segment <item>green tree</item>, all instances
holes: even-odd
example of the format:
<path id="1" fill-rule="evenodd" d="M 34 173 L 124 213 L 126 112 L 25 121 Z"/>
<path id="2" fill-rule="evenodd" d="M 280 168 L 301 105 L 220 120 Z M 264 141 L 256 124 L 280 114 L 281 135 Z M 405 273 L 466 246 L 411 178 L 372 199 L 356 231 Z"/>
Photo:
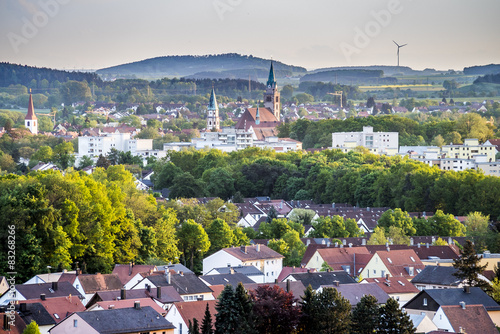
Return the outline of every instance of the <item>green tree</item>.
<path id="1" fill-rule="evenodd" d="M 468 214 L 466 219 L 464 223 L 466 230 L 466 235 L 469 236 L 478 235 L 482 235 L 488 233 L 489 217 L 490 216 L 486 216 L 479 212 L 475 211 Z"/>
<path id="2" fill-rule="evenodd" d="M 389 230 L 386 234 L 386 237 L 390 240 L 392 244 L 399 245 L 409 245 L 410 243 L 410 237 L 405 235 L 403 230 L 400 228 L 395 226 L 391 226 L 390 225 Z"/>
<path id="3" fill-rule="evenodd" d="M 406 235 L 410 235 L 411 236 L 415 234 L 416 230 L 413 225 L 413 221 L 407 212 L 397 208 L 395 209 L 390 209 L 384 212 L 381 216 L 378 222 L 377 226 L 383 227 L 389 233 L 389 227 L 394 226 L 402 229 Z"/>
<path id="4" fill-rule="evenodd" d="M 454 260 L 453 267 L 459 270 L 456 273 L 452 274 L 461 280 L 469 286 L 475 286 L 484 287 L 488 284 L 479 278 L 479 276 L 486 269 L 486 265 L 480 265 L 480 257 L 476 253 L 473 243 L 469 240 L 467 240 L 461 253 L 459 258 Z"/>
<path id="5" fill-rule="evenodd" d="M 364 334 L 375 333 L 378 327 L 379 319 L 379 306 L 375 297 L 371 295 L 364 295 L 360 300 L 355 306 L 352 312 L 351 331 L 352 334 Z"/>
<path id="6" fill-rule="evenodd" d="M 46 146 L 44 145 L 39 148 L 31 157 L 32 161 L 33 160 L 39 161 L 47 163 L 51 161 L 52 161 L 53 155 L 54 154 L 52 149 L 50 146 Z"/>
<path id="7" fill-rule="evenodd" d="M 202 197 L 205 193 L 204 185 L 201 181 L 196 179 L 188 172 L 184 172 L 184 173 L 177 175 L 173 180 L 171 188 L 170 197 L 173 198 L 178 198 L 182 197 L 189 198 Z"/>
<path id="8" fill-rule="evenodd" d="M 190 319 L 189 320 L 188 329 L 188 333 L 191 334 L 200 334 L 199 326 L 198 322 L 199 321 L 195 318 L 194 317 L 192 323 Z"/>
<path id="9" fill-rule="evenodd" d="M 201 330 L 200 334 L 213 334 L 212 323 L 212 317 L 210 312 L 208 303 L 207 302 L 204 317 L 202 323 Z"/>
<path id="10" fill-rule="evenodd" d="M 4 153 L 0 151 L 0 171 L 14 172 L 16 168 L 16 164 L 14 160 L 11 155 Z"/>
<path id="11" fill-rule="evenodd" d="M 79 168 L 82 169 L 86 167 L 91 166 L 94 164 L 92 158 L 86 155 L 84 155 L 81 159 L 79 163 Z"/>
<path id="12" fill-rule="evenodd" d="M 23 332 L 23 334 L 41 334 L 38 324 L 33 320 L 26 326 L 26 327 Z"/>
<path id="13" fill-rule="evenodd" d="M 388 242 L 386 237 L 384 228 L 376 226 L 374 230 L 369 239 L 367 242 L 368 245 L 383 245 L 387 243 Z"/>
<path id="14" fill-rule="evenodd" d="M 218 299 L 216 306 L 217 311 L 215 325 L 215 334 L 221 334 L 238 333 L 238 329 L 240 324 L 241 309 L 239 304 L 236 298 L 235 293 L 232 286 L 229 284 L 224 287 L 224 289 Z"/>
<path id="15" fill-rule="evenodd" d="M 111 163 L 106 157 L 101 154 L 100 154 L 96 163 L 96 167 L 100 167 L 106 169 L 111 165 Z"/>
<path id="16" fill-rule="evenodd" d="M 201 225 L 195 222 L 194 220 L 188 219 L 187 221 L 183 222 L 177 232 L 177 236 L 179 240 L 179 250 L 183 253 L 184 263 L 186 266 L 189 260 L 189 268 L 194 271 L 194 262 L 196 257 L 201 257 L 209 250 L 210 246 L 210 241 L 207 234 Z"/>
<path id="17" fill-rule="evenodd" d="M 458 221 L 452 214 L 444 214 L 442 210 L 437 210 L 433 217 L 429 217 L 428 221 L 433 227 L 434 233 L 440 236 L 464 236 L 465 226 Z"/>
<path id="18" fill-rule="evenodd" d="M 386 303 L 386 304 L 380 307 L 380 313 L 378 329 L 377 333 L 405 334 L 411 334 L 415 333 L 416 329 L 413 324 L 408 314 L 400 308 L 398 302 L 393 298 L 389 298 Z"/>
<path id="19" fill-rule="evenodd" d="M 493 138 L 494 134 L 492 129 L 487 122 L 487 120 L 480 115 L 476 113 L 466 113 L 459 117 L 456 123 L 456 130 L 461 134 L 462 138 L 477 138 L 480 142 L 484 142 L 489 138 Z"/>
<path id="20" fill-rule="evenodd" d="M 329 217 L 321 217 L 314 222 L 313 225 L 314 230 L 310 234 L 311 237 L 326 238 L 337 238 L 348 237 L 349 233 L 346 229 L 344 218 L 340 216 L 337 215 Z"/>
<path id="21" fill-rule="evenodd" d="M 227 223 L 221 219 L 217 218 L 210 223 L 206 229 L 206 232 L 209 238 L 210 242 L 210 248 L 208 252 L 208 255 L 215 253 L 221 249 L 230 247 L 235 245 L 235 237 L 233 232 Z"/>
<path id="22" fill-rule="evenodd" d="M 156 254 L 158 258 L 165 262 L 177 263 L 180 255 L 178 247 L 178 240 L 175 229 L 179 222 L 176 213 L 173 209 L 169 208 L 164 211 L 160 210 L 162 217 L 155 222 L 154 227 L 157 244 Z"/>
<path id="23" fill-rule="evenodd" d="M 73 156 L 74 151 L 73 144 L 70 142 L 64 142 L 60 144 L 59 144 L 54 148 L 54 152 L 53 159 L 55 163 L 59 165 L 62 169 L 65 169 L 71 166 L 73 166 L 75 159 L 74 154 Z"/>

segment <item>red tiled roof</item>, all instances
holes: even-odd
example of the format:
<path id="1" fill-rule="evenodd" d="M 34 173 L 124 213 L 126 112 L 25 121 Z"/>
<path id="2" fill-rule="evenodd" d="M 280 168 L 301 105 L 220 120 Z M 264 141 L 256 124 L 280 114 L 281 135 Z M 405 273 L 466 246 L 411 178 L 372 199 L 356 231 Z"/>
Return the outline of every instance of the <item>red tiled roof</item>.
<path id="1" fill-rule="evenodd" d="M 442 306 L 443 311 L 448 319 L 455 332 L 461 332 L 460 329 L 462 329 L 464 333 L 471 334 L 498 334 L 494 324 L 483 305 L 466 305 L 464 310 L 460 305 L 452 305 L 448 306 Z"/>
<path id="2" fill-rule="evenodd" d="M 365 254 L 371 256 L 366 248 L 367 247 L 345 247 L 343 248 L 337 247 L 335 248 L 330 248 L 318 249 L 318 253 L 323 259 L 330 266 L 335 270 L 343 270 L 342 266 L 348 265 L 352 268 L 354 268 L 354 254 Z M 361 259 L 356 255 L 356 264 L 360 264 L 359 262 Z"/>
<path id="3" fill-rule="evenodd" d="M 79 275 L 79 279 L 83 289 L 84 289 L 85 293 L 92 293 L 98 291 L 103 291 L 120 289 L 123 285 L 118 275 L 116 274 L 101 274 L 99 273 L 94 275 L 88 274 L 90 275 Z"/>
<path id="4" fill-rule="evenodd" d="M 215 317 L 217 313 L 215 307 L 218 300 L 204 300 L 200 301 L 184 302 L 174 303 L 183 319 L 186 324 L 189 324 L 189 320 L 193 321 L 195 317 L 201 325 L 201 321 L 202 322 L 205 315 L 206 306 L 208 303 L 210 313 L 212 318 L 212 326 L 214 329 L 215 321 Z"/>
<path id="5" fill-rule="evenodd" d="M 10 331 L 8 331 L 4 330 L 4 314 L 6 313 L 0 313 L 0 333 L 17 334 L 22 334 L 26 327 L 26 325 L 18 313 L 15 312 L 14 316 L 15 316 L 14 324 L 10 326 Z M 7 317 L 7 321 L 10 322 L 10 318 Z"/>
<path id="6" fill-rule="evenodd" d="M 417 269 L 424 269 L 425 265 L 421 261 L 413 249 L 403 249 L 401 250 L 379 251 L 375 252 L 381 259 L 384 264 L 387 268 L 392 276 L 397 277 L 404 277 L 408 278 L 416 276 L 418 274 Z M 406 269 L 409 267 L 413 267 L 414 269 L 413 275 L 410 275 Z"/>
<path id="7" fill-rule="evenodd" d="M 115 266 L 112 273 L 117 274 L 122 284 L 126 284 L 130 279 L 138 273 L 145 272 L 152 270 L 156 271 L 156 266 L 152 265 L 140 265 L 120 264 L 115 264 Z M 129 267 L 132 266 L 132 268 Z"/>
<path id="8" fill-rule="evenodd" d="M 384 278 L 366 278 L 362 280 L 368 283 L 374 283 L 384 290 L 388 295 L 395 294 L 412 293 L 416 294 L 420 292 L 413 284 L 404 279 L 398 279 L 393 277 L 389 277 L 388 281 Z"/>

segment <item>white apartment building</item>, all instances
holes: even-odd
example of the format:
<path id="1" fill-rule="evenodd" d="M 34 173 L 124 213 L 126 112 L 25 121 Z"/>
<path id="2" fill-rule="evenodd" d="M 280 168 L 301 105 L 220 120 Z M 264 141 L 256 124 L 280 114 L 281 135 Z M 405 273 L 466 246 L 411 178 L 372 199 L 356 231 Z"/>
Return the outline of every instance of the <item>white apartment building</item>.
<path id="1" fill-rule="evenodd" d="M 446 158 L 465 159 L 471 159 L 475 155 L 486 155 L 488 162 L 494 162 L 496 153 L 496 146 L 488 142 L 480 145 L 478 139 L 472 138 L 469 139 L 465 139 L 463 145 L 445 145 L 442 147 L 442 151 L 446 156 Z"/>
<path id="2" fill-rule="evenodd" d="M 398 153 L 399 141 L 399 136 L 398 132 L 374 132 L 372 126 L 364 126 L 362 132 L 344 132 L 332 133 L 332 149 L 340 149 L 346 153 L 359 146 L 367 148 L 372 153 L 376 154 L 395 155 Z"/>

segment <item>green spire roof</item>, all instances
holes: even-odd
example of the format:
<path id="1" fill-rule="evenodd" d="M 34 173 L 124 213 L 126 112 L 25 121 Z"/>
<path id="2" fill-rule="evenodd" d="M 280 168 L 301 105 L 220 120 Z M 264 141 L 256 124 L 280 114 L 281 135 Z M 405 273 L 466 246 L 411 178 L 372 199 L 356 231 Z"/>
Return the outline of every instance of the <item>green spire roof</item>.
<path id="1" fill-rule="evenodd" d="M 214 89 L 213 87 L 212 90 L 209 102 L 208 109 L 215 110 L 218 108 Z"/>
<path id="2" fill-rule="evenodd" d="M 259 107 L 257 104 L 256 115 L 256 119 L 255 123 L 258 124 L 260 124 L 260 116 Z"/>
<path id="3" fill-rule="evenodd" d="M 268 86 L 274 87 L 276 84 L 275 76 L 274 71 L 273 63 L 271 60 L 271 63 L 267 85 Z"/>

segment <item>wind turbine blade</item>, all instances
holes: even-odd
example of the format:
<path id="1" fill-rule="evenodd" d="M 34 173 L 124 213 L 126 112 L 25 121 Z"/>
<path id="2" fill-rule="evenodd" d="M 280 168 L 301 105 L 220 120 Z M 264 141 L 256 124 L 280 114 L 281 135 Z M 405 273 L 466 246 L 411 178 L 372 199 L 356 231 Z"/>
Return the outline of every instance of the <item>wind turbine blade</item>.
<path id="1" fill-rule="evenodd" d="M 399 47 L 400 47 L 397 43 L 393 40 L 394 43 Z"/>
<path id="2" fill-rule="evenodd" d="M 401 45 L 400 47 L 403 47 L 409 44 L 403 44 L 405 45 Z"/>

